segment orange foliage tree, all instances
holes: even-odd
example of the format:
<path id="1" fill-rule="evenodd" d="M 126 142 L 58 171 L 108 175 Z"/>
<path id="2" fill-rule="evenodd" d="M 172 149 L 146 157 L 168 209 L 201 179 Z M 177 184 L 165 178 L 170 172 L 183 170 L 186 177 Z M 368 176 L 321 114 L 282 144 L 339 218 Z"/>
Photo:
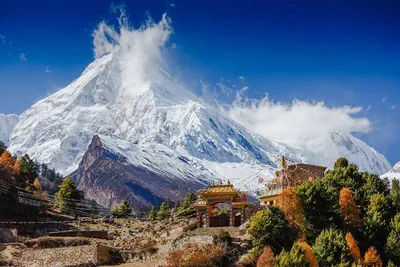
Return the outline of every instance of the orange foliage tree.
<path id="1" fill-rule="evenodd" d="M 381 267 L 383 266 L 383 264 L 379 254 L 374 247 L 370 247 L 366 253 L 365 252 L 364 261 L 364 266 L 368 266 Z"/>
<path id="2" fill-rule="evenodd" d="M 271 247 L 267 246 L 269 247 L 264 248 L 263 252 L 259 258 L 257 262 L 257 267 L 272 267 L 276 266 L 275 257 L 275 256 L 271 248 Z"/>
<path id="3" fill-rule="evenodd" d="M 345 237 L 346 239 L 347 244 L 350 250 L 350 252 L 354 259 L 356 264 L 361 264 L 362 262 L 361 253 L 356 241 L 350 232 L 347 232 Z"/>
<path id="4" fill-rule="evenodd" d="M 304 241 L 300 241 L 299 243 L 298 241 L 299 246 L 304 249 L 304 256 L 307 261 L 310 265 L 310 267 L 318 267 L 319 265 L 317 260 L 312 250 L 312 248 L 308 243 Z"/>
<path id="5" fill-rule="evenodd" d="M 292 225 L 299 229 L 303 232 L 303 209 L 301 201 L 298 198 L 295 190 L 292 186 L 288 188 L 284 189 L 280 195 L 280 198 L 278 204 L 283 212 L 284 212 L 286 218 L 289 222 Z"/>
<path id="6" fill-rule="evenodd" d="M 340 210 L 344 218 L 354 225 L 358 225 L 360 224 L 360 220 L 358 210 L 350 189 L 346 187 L 344 187 L 340 190 L 339 203 Z"/>

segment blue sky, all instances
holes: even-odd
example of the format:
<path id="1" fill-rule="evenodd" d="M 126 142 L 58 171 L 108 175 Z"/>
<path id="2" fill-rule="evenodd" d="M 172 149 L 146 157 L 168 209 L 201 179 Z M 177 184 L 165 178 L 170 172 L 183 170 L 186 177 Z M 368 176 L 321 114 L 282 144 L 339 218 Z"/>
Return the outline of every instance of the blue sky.
<path id="1" fill-rule="evenodd" d="M 174 32 L 170 42 L 176 44 L 173 62 L 179 67 L 181 76 L 190 87 L 199 88 L 201 79 L 211 84 L 222 81 L 228 86 L 249 86 L 247 96 L 261 99 L 267 92 L 274 100 L 289 102 L 296 98 L 311 101 L 323 101 L 330 106 L 362 106 L 365 110 L 357 115 L 367 117 L 372 122 L 373 132 L 357 135 L 387 157 L 392 164 L 400 160 L 400 142 L 397 137 L 400 130 L 400 11 L 400 1 L 250 1 L 182 1 L 148 0 L 148 1 L 122 1 L 133 24 L 138 27 L 150 14 L 157 22 L 165 11 L 171 19 Z M 21 113 L 36 101 L 65 86 L 80 75 L 82 71 L 93 59 L 91 33 L 102 19 L 115 24 L 115 16 L 112 12 L 112 1 L 41 1 L 3 0 L 0 4 L 0 90 L 1 97 L 0 113 Z M 241 75 L 245 80 L 238 80 Z"/>

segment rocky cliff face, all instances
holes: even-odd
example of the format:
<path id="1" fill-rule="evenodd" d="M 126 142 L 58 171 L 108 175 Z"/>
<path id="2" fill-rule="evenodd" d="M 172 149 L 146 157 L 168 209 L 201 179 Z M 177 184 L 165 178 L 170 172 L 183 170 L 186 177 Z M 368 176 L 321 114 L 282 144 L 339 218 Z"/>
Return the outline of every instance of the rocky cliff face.
<path id="1" fill-rule="evenodd" d="M 96 135 L 92 140 L 87 151 L 83 157 L 78 169 L 73 175 L 73 179 L 77 182 L 79 189 L 84 191 L 87 198 L 93 199 L 101 205 L 108 207 L 112 207 L 118 205 L 124 198 L 130 202 L 132 209 L 139 210 L 155 205 L 159 205 L 164 201 L 175 201 L 184 197 L 188 192 L 197 190 L 204 185 L 194 180 L 180 180 L 178 183 L 172 174 L 163 175 L 131 163 L 128 158 L 117 151 L 114 151 L 107 146 L 106 142 Z"/>

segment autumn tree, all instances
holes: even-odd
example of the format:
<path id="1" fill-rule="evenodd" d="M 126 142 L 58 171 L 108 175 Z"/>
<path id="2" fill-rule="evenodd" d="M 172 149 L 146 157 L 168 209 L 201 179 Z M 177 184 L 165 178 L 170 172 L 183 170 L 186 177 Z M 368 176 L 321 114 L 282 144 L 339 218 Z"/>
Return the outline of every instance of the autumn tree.
<path id="1" fill-rule="evenodd" d="M 364 259 L 364 266 L 382 267 L 383 265 L 382 261 L 379 254 L 375 248 L 371 246 L 365 254 Z"/>
<path id="2" fill-rule="evenodd" d="M 310 265 L 310 267 L 319 267 L 318 262 L 313 252 L 312 248 L 308 243 L 304 241 L 299 241 L 298 244 L 304 251 L 304 256 L 307 261 Z"/>
<path id="3" fill-rule="evenodd" d="M 280 207 L 281 208 L 290 224 L 300 230 L 302 230 L 303 226 L 303 209 L 301 201 L 299 200 L 297 196 L 296 191 L 293 187 L 290 187 L 286 189 L 280 194 L 280 198 L 278 203 Z"/>
<path id="4" fill-rule="evenodd" d="M 264 248 L 263 252 L 260 256 L 257 262 L 257 267 L 275 267 L 276 265 L 275 257 L 274 253 L 271 248 L 270 246 Z"/>
<path id="5" fill-rule="evenodd" d="M 360 223 L 359 213 L 358 212 L 357 207 L 351 192 L 349 188 L 345 187 L 344 187 L 340 190 L 339 197 L 339 205 L 341 213 L 346 221 L 350 223 L 353 226 L 358 226 Z"/>
<path id="6" fill-rule="evenodd" d="M 361 254 L 360 250 L 356 241 L 350 232 L 347 232 L 345 238 L 346 238 L 347 246 L 349 247 L 350 253 L 353 257 L 356 264 L 361 264 L 362 262 Z"/>

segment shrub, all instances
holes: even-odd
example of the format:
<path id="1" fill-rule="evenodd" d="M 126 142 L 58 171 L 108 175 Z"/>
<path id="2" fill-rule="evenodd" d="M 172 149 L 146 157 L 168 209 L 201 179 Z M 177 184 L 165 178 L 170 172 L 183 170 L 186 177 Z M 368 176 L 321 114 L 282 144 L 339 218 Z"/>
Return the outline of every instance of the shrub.
<path id="1" fill-rule="evenodd" d="M 233 240 L 229 233 L 230 232 L 228 232 L 224 230 L 220 230 L 218 234 L 213 235 L 213 240 L 214 244 L 226 244 L 228 246 L 232 246 L 232 240 Z"/>
<path id="2" fill-rule="evenodd" d="M 273 206 L 266 210 L 261 210 L 251 217 L 248 231 L 252 236 L 253 240 L 253 244 L 260 250 L 266 246 L 270 246 L 272 250 L 276 253 L 280 252 L 283 248 L 290 249 L 297 235 L 297 231 L 291 227 L 290 227 L 288 222 L 280 208 Z"/>
<path id="3" fill-rule="evenodd" d="M 224 249 L 222 245 L 207 245 L 189 244 L 183 249 L 172 251 L 168 257 L 167 267 L 222 267 L 228 265 L 228 259 L 226 250 Z"/>
<path id="4" fill-rule="evenodd" d="M 246 255 L 242 256 L 238 263 L 238 266 L 245 267 L 252 266 L 256 266 L 258 259 L 262 253 L 262 250 L 259 249 L 255 247 L 248 251 L 248 252 Z"/>

